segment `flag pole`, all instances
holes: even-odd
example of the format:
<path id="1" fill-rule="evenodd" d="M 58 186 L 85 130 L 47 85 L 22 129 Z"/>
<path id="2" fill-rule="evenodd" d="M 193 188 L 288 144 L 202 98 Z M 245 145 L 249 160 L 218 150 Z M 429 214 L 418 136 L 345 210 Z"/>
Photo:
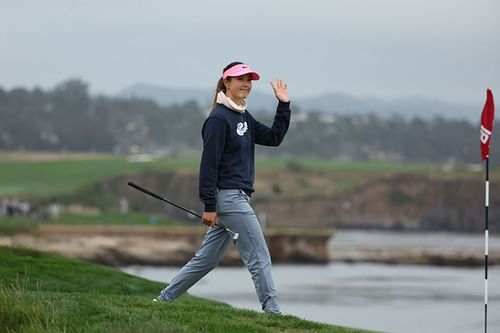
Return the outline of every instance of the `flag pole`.
<path id="1" fill-rule="evenodd" d="M 485 244 L 484 275 L 485 279 L 484 288 L 484 332 L 487 333 L 488 305 L 488 239 L 489 233 L 488 229 L 489 213 L 489 165 L 490 141 L 493 129 L 494 121 L 494 105 L 493 94 L 491 90 L 487 88 L 486 97 L 486 101 L 481 116 L 480 139 L 480 143 L 482 160 L 486 160 L 485 175 Z"/>
<path id="2" fill-rule="evenodd" d="M 488 235 L 488 224 L 489 194 L 489 154 L 486 158 L 485 183 L 485 259 L 484 264 L 485 272 L 484 270 L 485 275 L 484 296 L 484 329 L 485 333 L 487 332 L 488 296 Z"/>

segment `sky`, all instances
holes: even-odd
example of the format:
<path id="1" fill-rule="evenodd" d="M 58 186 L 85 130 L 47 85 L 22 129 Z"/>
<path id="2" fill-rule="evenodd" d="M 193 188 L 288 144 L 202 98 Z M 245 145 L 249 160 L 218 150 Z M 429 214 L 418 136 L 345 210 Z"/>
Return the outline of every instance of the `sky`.
<path id="1" fill-rule="evenodd" d="M 261 74 L 261 81 L 254 83 L 254 89 L 271 94 L 270 81 L 280 77 L 288 83 L 290 96 L 308 97 L 330 92 L 348 93 L 356 97 L 374 97 L 389 100 L 411 97 L 422 97 L 460 103 L 484 103 L 486 87 L 500 94 L 500 0 L 262 0 L 236 1 L 220 0 L 202 1 L 186 0 L 178 1 L 156 0 L 131 1 L 127 0 L 48 0 L 42 1 L 14 0 L 0 0 L 0 88 L 9 89 L 17 87 L 51 89 L 68 79 L 77 78 L 89 83 L 91 93 L 112 95 L 133 84 L 140 83 L 183 88 L 214 89 L 223 67 L 233 61 L 242 61 Z"/>

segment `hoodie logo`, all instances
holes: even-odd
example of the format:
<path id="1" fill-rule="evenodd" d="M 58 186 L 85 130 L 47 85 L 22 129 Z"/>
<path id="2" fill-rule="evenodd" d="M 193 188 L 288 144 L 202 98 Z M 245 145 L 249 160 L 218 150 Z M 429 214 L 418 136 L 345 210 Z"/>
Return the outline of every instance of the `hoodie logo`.
<path id="1" fill-rule="evenodd" d="M 236 131 L 239 136 L 243 136 L 246 132 L 248 128 L 247 122 L 246 121 L 243 123 L 241 122 L 237 124 L 237 127 Z"/>

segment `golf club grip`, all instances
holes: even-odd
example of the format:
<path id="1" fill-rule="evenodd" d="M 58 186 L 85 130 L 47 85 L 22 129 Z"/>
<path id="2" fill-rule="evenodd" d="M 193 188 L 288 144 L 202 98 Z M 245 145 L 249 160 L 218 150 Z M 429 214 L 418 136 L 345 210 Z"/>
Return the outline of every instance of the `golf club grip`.
<path id="1" fill-rule="evenodd" d="M 128 182 L 128 185 L 138 190 L 155 198 L 168 203 L 190 214 L 199 218 L 203 217 L 191 211 L 186 209 L 183 207 L 173 202 L 166 199 L 167 198 L 162 197 L 157 194 L 150 191 L 132 182 Z"/>
<path id="2" fill-rule="evenodd" d="M 128 182 L 128 185 L 142 192 L 147 194 L 160 200 L 165 201 L 165 199 L 158 195 L 136 184 L 132 182 Z"/>

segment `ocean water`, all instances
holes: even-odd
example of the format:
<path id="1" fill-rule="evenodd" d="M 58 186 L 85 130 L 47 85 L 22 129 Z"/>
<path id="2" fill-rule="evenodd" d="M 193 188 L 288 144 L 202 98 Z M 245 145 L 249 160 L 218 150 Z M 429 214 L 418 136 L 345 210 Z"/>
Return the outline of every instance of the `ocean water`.
<path id="1" fill-rule="evenodd" d="M 333 262 L 327 265 L 273 265 L 273 276 L 278 289 L 282 312 L 303 318 L 332 324 L 390 332 L 420 333 L 424 332 L 459 333 L 484 332 L 484 268 L 464 268 L 400 265 L 370 264 L 350 264 Z M 189 290 L 191 294 L 228 303 L 236 307 L 261 310 L 250 275 L 245 267 L 217 267 Z M 476 247 L 480 250 L 485 244 L 480 235 L 426 234 L 426 238 L 416 234 L 405 235 L 389 233 L 348 232 L 338 234 L 330 246 L 354 246 L 356 242 L 398 247 L 402 245 L 437 247 L 441 246 L 463 248 Z M 488 332 L 500 332 L 500 266 L 489 267 Z M 167 282 L 177 273 L 178 267 L 162 267 L 130 266 L 122 269 L 129 273 L 156 281 Z M 492 238 L 494 248 L 498 245 L 498 239 Z"/>

